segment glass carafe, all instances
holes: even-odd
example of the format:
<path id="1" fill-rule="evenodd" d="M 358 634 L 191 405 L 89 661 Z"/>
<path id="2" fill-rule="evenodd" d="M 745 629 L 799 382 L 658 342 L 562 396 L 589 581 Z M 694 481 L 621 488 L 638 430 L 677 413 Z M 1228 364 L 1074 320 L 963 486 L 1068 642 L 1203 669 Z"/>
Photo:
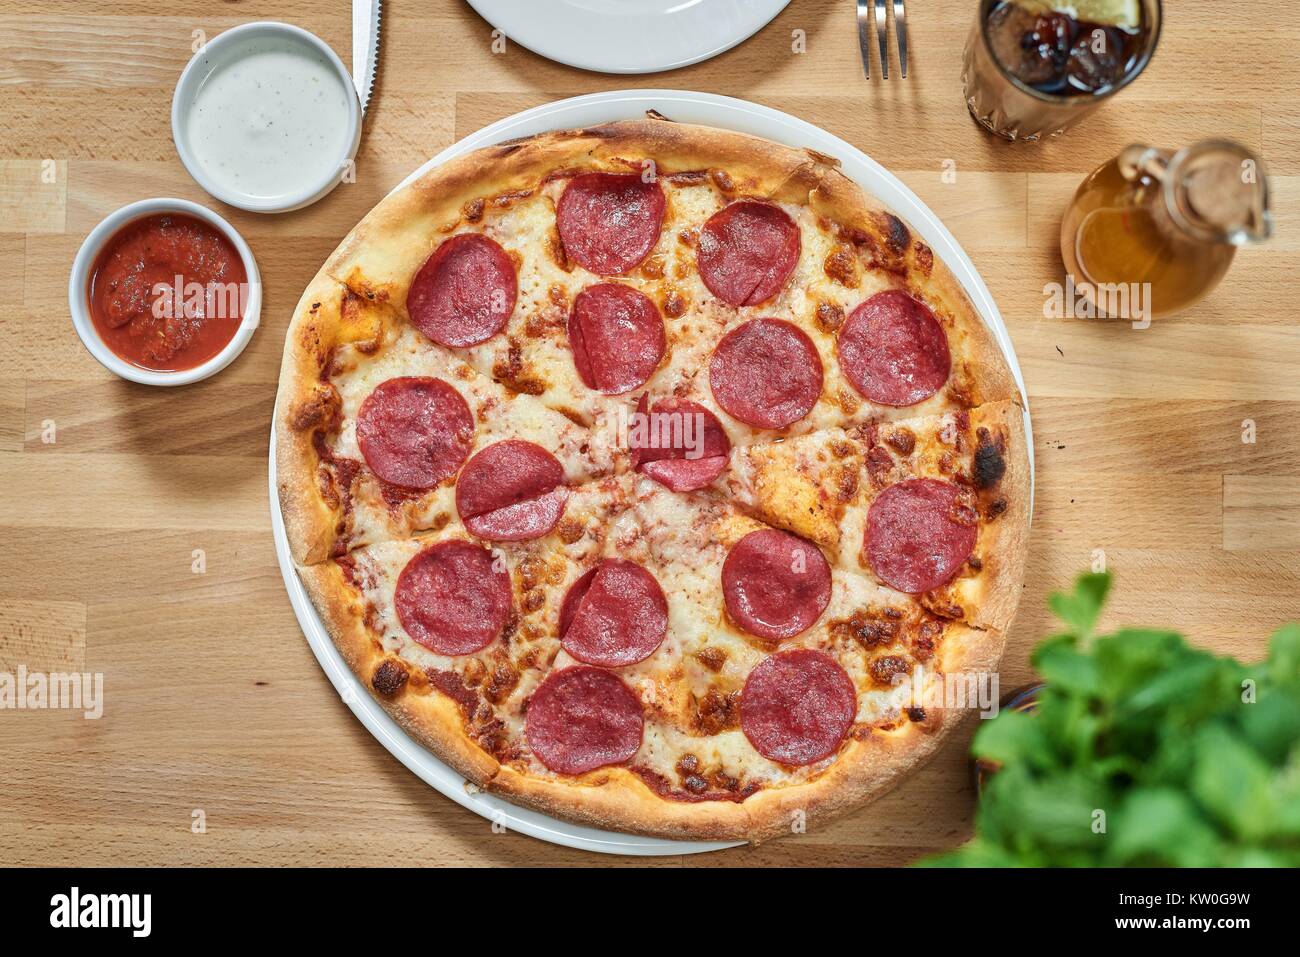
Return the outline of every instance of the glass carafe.
<path id="1" fill-rule="evenodd" d="M 1268 238 L 1273 230 L 1267 184 L 1261 160 L 1243 147 L 1230 141 L 1206 140 L 1176 152 L 1138 145 L 1132 146 L 1085 178 L 1064 215 L 1061 230 L 1062 259 L 1079 295 L 1092 304 L 1098 316 L 1133 319 L 1115 304 L 1145 304 L 1146 318 L 1169 315 L 1190 307 L 1210 293 L 1227 273 L 1239 246 Z"/>

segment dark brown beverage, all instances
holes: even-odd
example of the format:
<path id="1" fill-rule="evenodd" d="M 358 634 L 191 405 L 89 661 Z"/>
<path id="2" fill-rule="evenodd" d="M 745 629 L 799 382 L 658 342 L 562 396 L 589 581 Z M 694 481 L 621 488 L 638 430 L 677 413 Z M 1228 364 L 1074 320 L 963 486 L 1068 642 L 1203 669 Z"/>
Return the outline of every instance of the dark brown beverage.
<path id="1" fill-rule="evenodd" d="M 1117 84 L 1136 64 L 1145 44 L 1146 27 L 1139 11 L 1138 25 L 1130 27 L 1082 21 L 1062 12 L 1035 12 L 1015 0 L 1001 0 L 989 12 L 986 30 L 994 57 L 1002 67 L 1026 85 L 1042 93 L 1058 95 L 1092 95 L 1104 93 Z"/>
<path id="2" fill-rule="evenodd" d="M 1007 139 L 1032 141 L 1060 134 L 1142 73 L 1158 41 L 1161 13 L 1159 0 L 980 0 L 977 23 L 965 50 L 963 76 L 967 105 L 974 118 L 988 130 Z"/>

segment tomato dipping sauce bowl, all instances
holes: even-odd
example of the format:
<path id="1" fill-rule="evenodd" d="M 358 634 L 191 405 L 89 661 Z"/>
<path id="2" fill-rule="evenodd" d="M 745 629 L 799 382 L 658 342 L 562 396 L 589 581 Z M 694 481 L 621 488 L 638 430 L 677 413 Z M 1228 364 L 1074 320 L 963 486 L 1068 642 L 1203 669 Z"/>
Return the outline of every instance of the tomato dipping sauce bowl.
<path id="1" fill-rule="evenodd" d="M 259 325 L 262 295 L 260 273 L 250 248 L 243 238 L 224 218 L 196 203 L 176 198 L 153 198 L 131 203 L 111 213 L 92 230 L 82 244 L 73 262 L 68 285 L 69 307 L 75 329 L 84 346 L 101 365 L 121 378 L 146 385 L 163 386 L 185 385 L 205 379 L 226 367 L 244 350 Z M 119 232 L 137 220 L 161 214 L 175 214 L 192 217 L 210 226 L 229 241 L 241 260 L 248 288 L 241 321 L 232 338 L 216 355 L 193 367 L 174 371 L 162 371 L 145 368 L 120 357 L 103 340 L 92 318 L 90 308 L 90 283 L 101 251 Z"/>

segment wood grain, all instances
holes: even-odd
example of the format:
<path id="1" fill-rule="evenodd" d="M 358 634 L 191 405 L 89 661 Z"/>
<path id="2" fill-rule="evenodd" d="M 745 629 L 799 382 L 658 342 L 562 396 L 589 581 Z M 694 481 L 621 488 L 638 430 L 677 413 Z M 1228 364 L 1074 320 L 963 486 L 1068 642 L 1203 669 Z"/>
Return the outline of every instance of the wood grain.
<path id="1" fill-rule="evenodd" d="M 1226 21 L 1216 0 L 1167 3 L 1164 38 L 1147 75 L 1068 137 L 1033 148 L 988 139 L 969 122 L 960 97 L 960 52 L 975 4 L 911 0 L 911 77 L 867 84 L 858 62 L 851 3 L 798 0 L 748 42 L 704 64 L 651 78 L 600 76 L 544 61 L 514 43 L 493 55 L 489 26 L 458 0 L 386 0 L 383 58 L 358 160 L 358 179 L 305 211 L 266 218 L 223 207 L 205 195 L 181 168 L 170 139 L 171 92 L 195 40 L 249 19 L 284 19 L 317 32 L 348 58 L 348 7 L 314 0 L 168 3 L 48 0 L 36 10 L 0 0 L 0 489 L 0 668 L 78 666 L 105 675 L 105 712 L 97 722 L 68 711 L 0 711 L 7 784 L 0 792 L 0 860 L 14 864 L 625 864 L 503 833 L 426 787 L 375 742 L 333 692 L 299 632 L 274 561 L 266 494 L 267 435 L 285 326 L 297 297 L 330 249 L 394 183 L 458 137 L 526 107 L 593 90 L 655 86 L 728 93 L 789 111 L 852 142 L 894 171 L 943 217 L 986 278 L 1014 338 L 1033 404 L 1038 470 L 1037 502 L 1025 596 L 1001 675 L 1004 690 L 1029 680 L 1029 649 L 1052 628 L 1045 596 L 1100 559 L 1118 578 L 1107 622 L 1171 625 L 1221 652 L 1257 658 L 1275 625 L 1300 614 L 1300 334 L 1294 315 L 1300 257 L 1300 26 L 1281 0 L 1235 5 Z M 1260 149 L 1270 167 L 1279 231 L 1273 243 L 1243 251 L 1224 284 L 1194 310 L 1141 331 L 1124 324 L 1043 318 L 1044 285 L 1062 278 L 1055 238 L 1061 211 L 1081 177 L 1133 140 L 1174 147 L 1214 134 Z M 78 344 L 66 310 L 67 269 L 85 233 L 119 204 L 154 195 L 178 195 L 214 206 L 250 240 L 265 279 L 263 326 L 244 355 L 216 379 L 184 390 L 153 390 L 112 379 Z M 900 864 L 964 840 L 972 817 L 965 728 L 930 765 L 883 800 L 845 819 L 759 847 L 653 862 L 660 865 Z M 791 52 L 794 30 L 805 31 L 807 53 Z"/>

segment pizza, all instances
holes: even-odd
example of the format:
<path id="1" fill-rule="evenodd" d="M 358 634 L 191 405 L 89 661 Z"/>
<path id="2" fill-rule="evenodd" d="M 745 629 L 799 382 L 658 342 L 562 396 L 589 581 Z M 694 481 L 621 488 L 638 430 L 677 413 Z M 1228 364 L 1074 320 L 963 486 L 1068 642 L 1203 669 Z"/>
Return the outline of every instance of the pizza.
<path id="1" fill-rule="evenodd" d="M 1020 397 L 1003 356 L 952 274 L 908 225 L 815 152 L 657 117 L 537 136 L 476 151 L 426 173 L 380 203 L 338 246 L 303 295 L 289 328 L 274 420 L 279 497 L 293 559 L 322 620 L 356 677 L 405 730 L 477 787 L 568 820 L 649 835 L 759 841 L 865 802 L 923 763 L 965 711 L 941 692 L 945 682 L 996 668 L 1022 587 L 1031 490 Z"/>

